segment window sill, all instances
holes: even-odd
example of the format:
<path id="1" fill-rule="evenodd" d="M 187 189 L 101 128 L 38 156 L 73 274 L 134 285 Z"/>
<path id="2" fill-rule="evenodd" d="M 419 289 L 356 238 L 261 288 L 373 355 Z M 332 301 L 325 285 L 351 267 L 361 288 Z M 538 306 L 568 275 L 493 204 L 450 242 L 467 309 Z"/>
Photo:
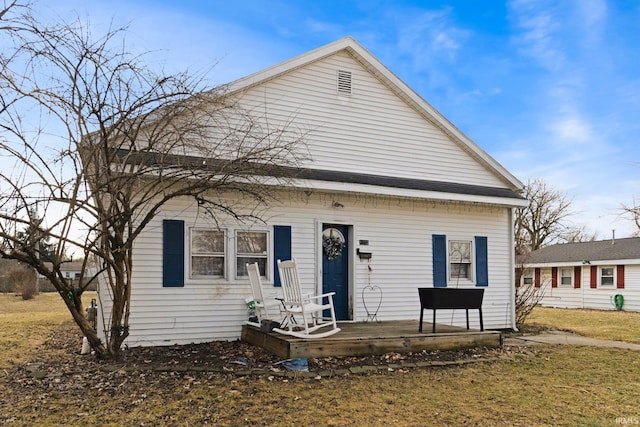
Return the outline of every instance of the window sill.
<path id="1" fill-rule="evenodd" d="M 462 279 L 457 279 L 449 282 L 447 285 L 448 288 L 467 287 L 477 287 L 476 283 L 471 281 L 467 279 L 461 280 Z"/>

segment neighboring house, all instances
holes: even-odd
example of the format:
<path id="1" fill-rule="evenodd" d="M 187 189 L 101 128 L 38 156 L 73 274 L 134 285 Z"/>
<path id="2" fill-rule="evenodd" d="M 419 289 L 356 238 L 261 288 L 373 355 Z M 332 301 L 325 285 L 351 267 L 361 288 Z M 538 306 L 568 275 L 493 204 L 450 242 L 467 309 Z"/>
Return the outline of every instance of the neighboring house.
<path id="1" fill-rule="evenodd" d="M 586 308 L 607 310 L 616 308 L 616 295 L 622 295 L 622 299 L 618 297 L 618 304 L 623 301 L 622 310 L 640 311 L 640 238 L 624 238 L 600 241 L 560 244 L 547 247 L 534 251 L 522 261 L 517 273 L 521 285 L 540 287 L 544 293 L 540 304 L 544 306 L 572 308 Z"/>
<path id="2" fill-rule="evenodd" d="M 61 272 L 65 278 L 73 282 L 77 287 L 80 278 L 83 262 L 82 260 L 78 261 L 73 261 L 63 262 L 60 267 Z M 55 292 L 56 290 L 48 279 L 41 275 L 40 278 L 40 292 Z M 86 290 L 92 291 L 96 289 L 95 285 L 93 283 L 88 286 Z M 91 271 L 87 273 L 86 272 L 85 276 L 91 276 Z"/>
<path id="3" fill-rule="evenodd" d="M 81 272 L 83 263 L 83 261 L 69 261 L 71 262 L 66 262 L 61 265 L 61 271 L 67 279 L 74 280 L 79 280 Z"/>
<path id="4" fill-rule="evenodd" d="M 523 184 L 418 95 L 352 38 L 347 37 L 232 83 L 229 90 L 247 110 L 268 112 L 269 117 L 311 130 L 306 139 L 311 159 L 299 170 L 302 178 L 281 190 L 279 200 L 263 216 L 265 223 L 243 224 L 221 216 L 217 227 L 198 215 L 198 205 L 192 198 L 169 203 L 135 242 L 129 345 L 163 345 L 239 338 L 248 311 L 244 299 L 252 293 L 243 263 L 258 261 L 265 283 L 277 292 L 276 260 L 296 258 L 305 292 L 335 291 L 336 312 L 340 321 L 363 321 L 378 305 L 378 294 L 362 292 L 368 284 L 380 286 L 383 295 L 376 315 L 379 320 L 417 319 L 420 311 L 417 288 L 437 286 L 462 287 L 485 287 L 484 326 L 493 329 L 514 328 L 514 301 L 513 208 L 527 203 L 520 195 Z M 100 331 L 108 320 L 110 303 L 108 290 L 100 289 Z M 443 317 L 441 321 L 464 326 L 464 309 Z M 333 245 L 335 258 L 329 259 L 322 243 L 329 236 L 345 245 Z"/>

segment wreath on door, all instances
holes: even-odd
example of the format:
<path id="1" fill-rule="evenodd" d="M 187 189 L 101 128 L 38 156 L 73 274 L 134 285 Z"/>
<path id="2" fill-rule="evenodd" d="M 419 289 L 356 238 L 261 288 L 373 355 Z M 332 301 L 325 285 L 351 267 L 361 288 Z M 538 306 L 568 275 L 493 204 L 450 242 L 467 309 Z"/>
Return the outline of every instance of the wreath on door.
<path id="1" fill-rule="evenodd" d="M 322 242 L 324 254 L 326 255 L 329 260 L 333 260 L 341 255 L 345 245 L 345 241 L 344 237 L 340 231 L 334 228 L 327 228 L 323 233 L 323 242 Z"/>

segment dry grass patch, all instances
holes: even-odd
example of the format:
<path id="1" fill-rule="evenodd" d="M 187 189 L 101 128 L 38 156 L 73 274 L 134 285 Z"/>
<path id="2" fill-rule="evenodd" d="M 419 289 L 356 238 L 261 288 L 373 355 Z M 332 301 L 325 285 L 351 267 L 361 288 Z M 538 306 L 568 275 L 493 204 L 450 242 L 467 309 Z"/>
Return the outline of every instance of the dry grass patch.
<path id="1" fill-rule="evenodd" d="M 127 373 L 120 371 L 97 377 L 90 385 L 71 377 L 25 382 L 20 394 L 12 393 L 0 408 L 0 421 L 10 419 L 21 425 L 36 420 L 43 425 L 205 425 L 228 426 L 364 426 L 392 424 L 406 426 L 428 425 L 433 426 L 469 425 L 478 426 L 514 425 L 596 426 L 615 425 L 618 417 L 640 417 L 637 403 L 640 399 L 640 369 L 637 352 L 626 350 L 562 346 L 533 348 L 526 352 L 507 355 L 497 362 L 445 368 L 428 368 L 390 371 L 382 374 L 345 376 L 321 379 L 305 378 L 286 380 L 268 377 L 240 376 L 195 372 L 145 372 Z M 86 394 L 68 392 L 69 388 L 86 390 Z"/>
<path id="2" fill-rule="evenodd" d="M 547 348 L 539 353 L 493 363 L 454 368 L 420 369 L 366 377 L 351 377 L 317 381 L 297 381 L 289 384 L 273 383 L 263 379 L 255 384 L 244 380 L 237 381 L 232 390 L 207 397 L 206 387 L 197 388 L 192 395 L 196 401 L 207 402 L 215 408 L 216 422 L 222 425 L 248 425 L 263 420 L 265 425 L 384 425 L 388 424 L 448 426 L 457 425 L 491 426 L 500 425 L 614 425 L 616 417 L 639 414 L 635 403 L 640 399 L 638 364 L 625 366 L 629 361 L 637 359 L 637 353 L 612 350 L 564 348 Z"/>
<path id="3" fill-rule="evenodd" d="M 24 300 L 19 296 L 11 294 L 0 294 L 0 321 L 2 325 L 0 329 L 0 368 L 5 368 L 32 360 L 35 354 L 47 351 L 43 344 L 47 338 L 56 327 L 61 327 L 65 321 L 69 321 L 71 317 L 59 295 L 55 293 L 41 293 L 29 300 Z M 95 298 L 95 292 L 83 293 L 83 304 L 88 304 L 91 298 Z M 76 326 L 67 322 L 66 328 Z"/>
<path id="4" fill-rule="evenodd" d="M 623 341 L 634 343 L 640 343 L 640 313 L 623 311 L 611 311 L 580 309 L 563 309 L 540 307 L 536 307 L 527 320 L 526 325 L 547 328 L 553 328 L 575 332 L 581 335 L 593 338 Z"/>
<path id="5" fill-rule="evenodd" d="M 60 328 L 74 328 L 56 295 L 41 295 L 31 302 L 5 295 L 0 303 L 0 320 L 13 327 L 0 329 L 0 347 L 5 355 L 6 343 L 15 342 L 11 350 L 14 365 L 0 370 L 0 424 L 23 425 L 86 425 L 119 426 L 125 425 L 316 426 L 426 425 L 435 426 L 469 425 L 478 426 L 514 425 L 527 426 L 621 426 L 620 420 L 640 420 L 640 353 L 623 349 L 558 346 L 506 347 L 499 353 L 496 361 L 445 367 L 397 369 L 366 375 L 286 379 L 268 374 L 243 376 L 224 372 L 139 370 L 135 371 L 103 371 L 101 363 L 76 354 L 81 342 L 64 347 L 60 341 L 76 341 L 77 335 L 60 333 Z M 566 323 L 555 325 L 548 323 L 552 312 L 565 319 L 575 311 L 537 309 L 535 321 L 566 329 Z M 48 368 L 48 376 L 33 378 L 24 360 L 41 364 L 40 369 Z M 628 323 L 627 313 L 594 313 L 615 316 L 608 320 Z M 60 365 L 46 363 L 47 359 L 63 361 L 74 369 L 62 373 Z M 603 319 L 599 317 L 588 321 L 587 326 Z M 18 340 L 15 330 L 22 331 Z"/>

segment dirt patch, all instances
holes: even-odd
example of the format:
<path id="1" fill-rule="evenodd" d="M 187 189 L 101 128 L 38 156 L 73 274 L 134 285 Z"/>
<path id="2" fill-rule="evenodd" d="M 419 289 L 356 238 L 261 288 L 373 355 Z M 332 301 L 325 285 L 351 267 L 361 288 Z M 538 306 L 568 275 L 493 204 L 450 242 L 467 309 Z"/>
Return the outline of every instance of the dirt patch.
<path id="1" fill-rule="evenodd" d="M 121 358 L 117 360 L 101 360 L 91 355 L 79 355 L 82 338 L 69 323 L 46 340 L 44 346 L 48 357 L 52 353 L 60 355 L 54 359 L 40 359 L 36 353 L 33 362 L 21 365 L 18 369 L 29 372 L 39 371 L 39 375 L 68 375 L 119 369 L 131 372 L 138 370 L 153 370 L 200 371 L 221 372 L 225 373 L 244 372 L 248 369 L 277 372 L 293 369 L 285 361 L 259 347 L 240 341 L 220 341 L 198 344 L 128 348 L 124 350 Z M 506 349 L 490 349 L 482 347 L 455 351 L 423 351 L 415 353 L 389 353 L 373 356 L 310 358 L 306 360 L 309 372 L 340 371 L 355 367 L 411 366 L 426 362 L 471 361 L 498 357 L 505 354 Z"/>

